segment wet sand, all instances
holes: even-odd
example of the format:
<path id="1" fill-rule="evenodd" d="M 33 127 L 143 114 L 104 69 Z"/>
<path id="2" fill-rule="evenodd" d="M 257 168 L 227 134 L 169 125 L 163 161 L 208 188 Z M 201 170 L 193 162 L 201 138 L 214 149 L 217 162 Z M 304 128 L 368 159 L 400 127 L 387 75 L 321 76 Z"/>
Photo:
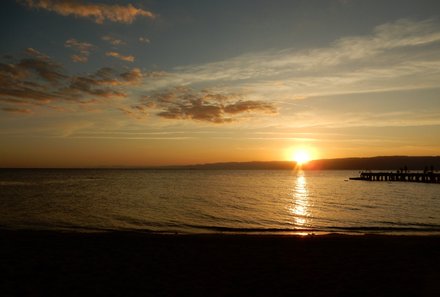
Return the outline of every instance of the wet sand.
<path id="1" fill-rule="evenodd" d="M 184 235 L 146 234 L 123 232 L 87 234 L 40 231 L 13 231 L 1 230 L 0 235 L 0 296 L 9 296 L 222 296 L 440 296 L 440 236 L 382 236 L 374 235 L 358 236 L 336 235 L 307 236 L 237 235 Z"/>

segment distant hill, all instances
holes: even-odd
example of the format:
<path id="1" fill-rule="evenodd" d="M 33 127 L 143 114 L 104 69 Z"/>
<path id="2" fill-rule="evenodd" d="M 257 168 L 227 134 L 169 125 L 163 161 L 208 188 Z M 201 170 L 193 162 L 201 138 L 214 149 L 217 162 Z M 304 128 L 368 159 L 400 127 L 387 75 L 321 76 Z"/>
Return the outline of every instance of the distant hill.
<path id="1" fill-rule="evenodd" d="M 348 158 L 328 159 L 314 160 L 302 166 L 303 169 L 310 170 L 397 170 L 405 167 L 409 170 L 421 170 L 433 166 L 435 170 L 440 170 L 440 156 L 417 157 L 409 156 L 378 156 L 380 157 L 358 158 Z M 191 165 L 179 166 L 171 166 L 161 167 L 157 169 L 176 169 L 199 170 L 290 170 L 296 167 L 295 162 L 283 161 L 271 161 L 267 162 L 259 161 L 253 162 L 233 162 L 215 163 Z"/>
<path id="2" fill-rule="evenodd" d="M 406 166 L 408 170 L 422 170 L 428 167 L 429 169 L 432 165 L 436 170 L 440 170 L 440 156 L 425 157 L 399 156 L 378 156 L 380 157 L 360 158 L 351 158 L 331 159 L 315 160 L 308 163 L 304 168 L 309 169 L 319 169 L 323 170 L 328 169 L 336 170 L 340 169 L 363 170 L 397 170 Z"/>

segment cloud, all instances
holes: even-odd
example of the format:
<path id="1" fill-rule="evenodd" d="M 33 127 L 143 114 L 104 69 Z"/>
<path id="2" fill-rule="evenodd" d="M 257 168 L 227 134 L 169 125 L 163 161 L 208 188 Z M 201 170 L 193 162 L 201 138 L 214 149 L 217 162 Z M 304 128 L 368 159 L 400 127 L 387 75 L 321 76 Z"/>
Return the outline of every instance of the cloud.
<path id="1" fill-rule="evenodd" d="M 84 53 L 86 54 L 90 52 L 94 47 L 95 46 L 91 44 L 86 42 L 80 42 L 73 38 L 69 38 L 65 43 L 65 47 L 73 48 L 74 49 L 82 53 Z"/>
<path id="2" fill-rule="evenodd" d="M 144 43 L 150 43 L 150 39 L 146 37 L 139 37 L 138 40 L 139 42 Z"/>
<path id="3" fill-rule="evenodd" d="M 238 122 L 257 113 L 274 114 L 281 111 L 271 124 L 287 125 L 294 122 L 296 126 L 314 126 L 318 118 L 321 125 L 336 126 L 355 126 L 368 121 L 364 118 L 346 115 L 350 120 L 340 120 L 340 110 L 334 116 L 325 114 L 325 110 L 318 110 L 318 101 L 306 100 L 310 97 L 433 88 L 437 88 L 440 80 L 440 24 L 434 20 L 417 21 L 401 20 L 377 26 L 369 34 L 339 38 L 326 46 L 301 50 L 289 49 L 251 53 L 216 62 L 174 68 L 165 73 L 155 72 L 149 73 L 136 68 L 119 71 L 112 68 L 103 68 L 93 73 L 69 76 L 48 57 L 34 49 L 26 49 L 26 57 L 18 61 L 5 57 L 0 65 L 0 101 L 11 106 L 18 104 L 8 100 L 26 100 L 40 104 L 47 102 L 82 102 L 94 100 L 108 103 L 110 98 L 118 99 L 106 108 L 116 108 L 133 117 L 144 118 L 151 114 L 167 119 L 217 123 Z M 267 125 L 263 118 L 253 116 L 253 123 Z M 109 56 L 123 56 L 113 51 Z M 426 122 L 436 122 L 430 118 Z M 139 100 L 141 95 L 148 95 Z M 305 109 L 308 104 L 313 107 Z M 34 61 L 29 63 L 26 59 Z"/>
<path id="4" fill-rule="evenodd" d="M 29 48 L 25 52 L 25 56 L 20 59 L 8 59 L 8 62 L 0 62 L 0 108 L 9 112 L 26 112 L 22 105 L 33 105 L 44 106 L 53 110 L 63 110 L 62 106 L 67 103 L 82 105 L 86 104 L 104 102 L 112 98 L 126 98 L 132 87 L 141 83 L 143 78 L 154 74 L 144 73 L 141 69 L 137 68 L 120 71 L 106 67 L 90 74 L 78 75 L 66 75 L 64 68 L 45 55 L 34 49 Z"/>
<path id="5" fill-rule="evenodd" d="M 75 76 L 71 77 L 69 86 L 66 92 L 70 92 L 74 94 L 79 93 L 91 95 L 97 97 L 102 97 L 107 98 L 114 97 L 118 97 L 122 98 L 127 97 L 125 86 L 131 86 L 140 83 L 142 78 L 144 75 L 139 68 L 134 68 L 121 73 L 109 67 L 104 67 L 92 74 L 83 76 Z"/>
<path id="6" fill-rule="evenodd" d="M 37 50 L 33 48 L 27 48 L 25 51 L 26 54 L 37 58 L 44 59 L 49 59 L 49 57 L 43 54 Z"/>
<path id="7" fill-rule="evenodd" d="M 119 39 L 116 38 L 109 35 L 106 35 L 101 38 L 101 39 L 108 42 L 109 43 L 115 46 L 119 45 L 123 45 L 126 44 L 123 40 Z"/>
<path id="8" fill-rule="evenodd" d="M 91 51 L 96 48 L 95 47 L 95 46 L 89 43 L 85 42 L 80 42 L 73 38 L 69 38 L 65 43 L 65 47 L 70 48 L 71 48 L 76 51 L 80 53 L 79 54 L 75 54 L 71 56 L 71 60 L 74 62 L 78 62 L 83 63 L 87 62 Z"/>
<path id="9" fill-rule="evenodd" d="M 27 86 L 35 86 L 39 84 L 24 80 L 33 76 L 52 84 L 57 84 L 66 77 L 62 72 L 62 67 L 58 64 L 54 62 L 47 56 L 32 48 L 26 48 L 25 54 L 31 57 L 22 58 L 17 64 L 9 63 L 0 63 L 0 82 L 3 87 L 7 87 L 8 83 L 12 87 L 22 83 Z"/>
<path id="10" fill-rule="evenodd" d="M 22 103 L 23 99 L 41 103 L 46 102 L 50 102 L 56 95 L 49 91 L 53 86 L 58 84 L 61 79 L 64 79 L 65 76 L 55 71 L 51 66 L 55 66 L 50 62 L 36 58 L 26 58 L 15 64 L 8 64 L 0 63 L 0 100 L 4 102 L 15 103 Z"/>
<path id="11" fill-rule="evenodd" d="M 18 108 L 10 107 L 2 107 L 1 110 L 5 112 L 11 113 L 24 114 L 29 114 L 33 113 L 31 109 Z"/>
<path id="12" fill-rule="evenodd" d="M 135 58 L 135 57 L 131 55 L 125 56 L 120 54 L 120 53 L 112 51 L 108 51 L 110 52 L 106 52 L 106 56 L 114 57 L 115 58 L 125 61 L 130 62 L 134 62 Z"/>
<path id="13" fill-rule="evenodd" d="M 93 74 L 86 77 L 93 79 L 101 85 L 118 86 L 122 86 L 129 85 L 131 86 L 142 82 L 142 78 L 147 76 L 154 75 L 150 73 L 144 73 L 141 69 L 137 68 L 133 68 L 123 72 L 119 72 L 112 68 L 107 67 L 103 67 L 97 71 Z"/>
<path id="14" fill-rule="evenodd" d="M 71 55 L 71 59 L 73 62 L 80 63 L 86 63 L 88 60 L 88 56 L 83 55 L 79 55 L 73 54 L 75 55 Z"/>
<path id="15" fill-rule="evenodd" d="M 134 68 L 126 72 L 120 74 L 120 77 L 124 79 L 125 81 L 130 82 L 140 82 L 141 78 L 142 80 L 143 75 L 142 71 L 138 68 Z"/>
<path id="16" fill-rule="evenodd" d="M 28 76 L 28 72 L 26 70 L 19 66 L 14 64 L 8 64 L 0 63 L 0 81 L 8 81 L 12 79 L 16 80 L 18 79 L 22 79 Z"/>
<path id="17" fill-rule="evenodd" d="M 157 115 L 163 118 L 170 119 L 192 120 L 216 123 L 227 123 L 239 119 L 233 116 L 246 113 L 261 112 L 271 114 L 276 114 L 276 108 L 271 103 L 259 101 L 242 100 L 239 95 L 217 93 L 207 90 L 197 91 L 183 87 L 178 87 L 166 92 L 159 93 L 144 97 L 138 104 L 132 105 L 130 109 L 122 109 L 126 113 L 140 117 L 148 114 L 150 110 L 155 109 L 159 111 Z"/>
<path id="18" fill-rule="evenodd" d="M 71 15 L 77 17 L 93 19 L 96 23 L 101 24 L 106 20 L 116 22 L 130 24 L 138 17 L 143 17 L 152 19 L 155 18 L 155 14 L 150 11 L 134 7 L 132 4 L 125 5 L 89 3 L 77 0 L 16 0 L 29 8 L 41 9 L 57 13 L 64 16 L 69 16 Z"/>
<path id="19" fill-rule="evenodd" d="M 46 60 L 30 58 L 31 59 L 22 59 L 18 65 L 18 67 L 25 71 L 30 71 L 34 72 L 41 78 L 48 82 L 56 84 L 65 78 L 65 75 L 61 73 L 61 67 L 57 64 L 49 60 Z"/>
<path id="20" fill-rule="evenodd" d="M 224 108 L 224 112 L 231 114 L 236 114 L 246 112 L 256 111 L 260 111 L 270 113 L 276 113 L 276 109 L 272 104 L 265 102 L 246 100 L 248 101 L 239 101 L 232 104 L 226 105 Z"/>
<path id="21" fill-rule="evenodd" d="M 107 98 L 114 97 L 126 97 L 127 95 L 121 91 L 115 89 L 111 87 L 111 82 L 110 84 L 103 80 L 97 79 L 90 77 L 78 76 L 72 78 L 71 82 L 67 90 L 67 92 L 77 93 L 90 95 L 98 97 L 103 97 Z"/>
<path id="22" fill-rule="evenodd" d="M 388 91 L 437 87 L 440 76 L 440 53 L 436 48 L 440 42 L 440 23 L 434 20 L 415 21 L 404 19 L 380 25 L 374 28 L 369 35 L 342 37 L 325 47 L 300 50 L 289 49 L 250 53 L 220 61 L 203 64 L 178 67 L 160 81 L 155 82 L 158 88 L 168 88 L 178 85 L 209 87 L 219 85 L 226 86 L 232 90 L 245 89 L 266 99 L 287 101 L 295 99 L 338 94 Z M 145 85 L 150 91 L 154 91 L 155 85 Z"/>

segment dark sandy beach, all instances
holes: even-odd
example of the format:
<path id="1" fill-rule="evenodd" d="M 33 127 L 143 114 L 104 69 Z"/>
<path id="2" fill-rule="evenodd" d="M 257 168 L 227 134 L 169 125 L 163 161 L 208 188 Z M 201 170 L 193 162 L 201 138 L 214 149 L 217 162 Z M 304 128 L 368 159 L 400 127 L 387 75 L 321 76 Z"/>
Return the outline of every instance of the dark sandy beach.
<path id="1" fill-rule="evenodd" d="M 123 232 L 92 234 L 39 231 L 12 231 L 2 230 L 0 234 L 0 296 L 180 296 L 184 295 L 195 296 L 440 296 L 440 237 L 426 236 L 384 236 L 374 235 L 362 236 L 332 235 L 312 236 L 232 235 L 178 235 L 127 233 Z"/>

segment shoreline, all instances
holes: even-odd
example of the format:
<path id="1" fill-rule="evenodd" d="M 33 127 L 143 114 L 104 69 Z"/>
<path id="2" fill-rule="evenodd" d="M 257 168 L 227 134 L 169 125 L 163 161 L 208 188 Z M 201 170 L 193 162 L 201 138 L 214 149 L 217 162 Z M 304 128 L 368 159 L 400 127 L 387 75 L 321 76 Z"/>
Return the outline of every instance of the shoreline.
<path id="1" fill-rule="evenodd" d="M 133 232 L 84 233 L 28 230 L 0 230 L 0 265 L 1 269 L 0 290 L 3 296 L 78 296 L 83 295 L 108 296 L 181 296 L 284 296 L 288 295 L 315 296 L 436 296 L 440 290 L 440 236 L 360 235 L 334 234 L 301 236 L 297 235 L 221 234 L 168 234 Z"/>
<path id="2" fill-rule="evenodd" d="M 326 229 L 288 229 L 284 230 L 278 229 L 229 228 L 217 227 L 212 227 L 188 228 L 164 230 L 138 229 L 114 229 L 98 228 L 76 227 L 51 227 L 41 228 L 43 227 L 34 228 L 24 227 L 16 228 L 4 226 L 0 226 L 0 235 L 4 232 L 16 232 L 20 233 L 25 232 L 63 234 L 98 234 L 135 234 L 148 236 L 151 235 L 159 235 L 200 236 L 263 236 L 291 236 L 296 237 L 319 236 L 388 236 L 415 237 L 440 237 L 440 229 L 436 228 L 418 228 L 404 227 L 400 228 L 372 227 L 346 228 L 330 227 Z"/>

